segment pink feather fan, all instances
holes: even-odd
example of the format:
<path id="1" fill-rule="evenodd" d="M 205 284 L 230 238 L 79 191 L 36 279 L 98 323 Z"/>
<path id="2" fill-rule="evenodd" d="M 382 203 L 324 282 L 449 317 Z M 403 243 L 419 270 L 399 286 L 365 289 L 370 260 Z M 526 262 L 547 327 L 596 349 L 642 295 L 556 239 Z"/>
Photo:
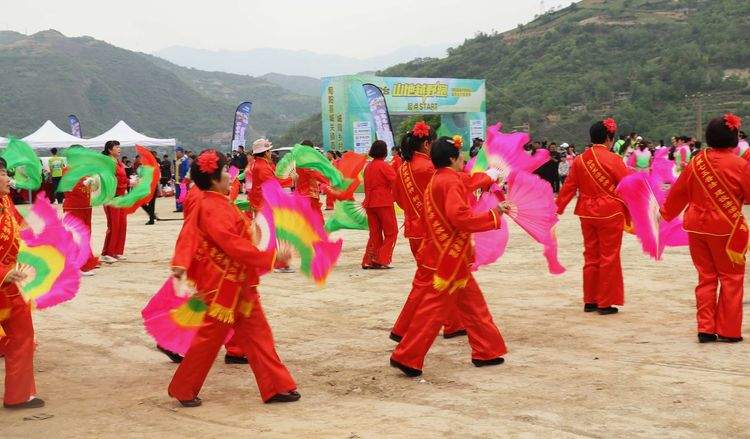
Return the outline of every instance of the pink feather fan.
<path id="1" fill-rule="evenodd" d="M 509 234 L 507 222 L 504 217 L 501 217 L 501 227 L 498 229 L 482 232 L 472 234 L 475 260 L 472 266 L 472 270 L 474 271 L 483 266 L 491 264 L 498 260 L 504 254 L 509 238 Z M 477 203 L 472 209 L 474 213 L 486 212 L 498 206 L 499 201 L 495 194 L 491 192 L 485 192 L 480 197 Z"/>

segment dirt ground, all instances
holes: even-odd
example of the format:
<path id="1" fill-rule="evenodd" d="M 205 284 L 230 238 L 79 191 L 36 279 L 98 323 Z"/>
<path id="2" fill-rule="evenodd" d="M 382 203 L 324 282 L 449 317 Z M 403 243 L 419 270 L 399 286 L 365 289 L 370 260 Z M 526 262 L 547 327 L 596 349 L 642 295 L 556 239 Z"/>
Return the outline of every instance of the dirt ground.
<path id="1" fill-rule="evenodd" d="M 42 410 L 13 412 L 0 409 L 0 438 L 134 437 L 327 437 L 350 438 L 389 437 L 750 437 L 750 341 L 738 344 L 697 344 L 695 332 L 693 287 L 696 277 L 686 248 L 669 249 L 659 264 L 644 258 L 634 237 L 626 236 L 623 253 L 627 300 L 619 315 L 605 316 L 583 313 L 580 295 L 582 256 L 578 220 L 568 212 L 559 227 L 561 259 L 569 271 L 558 278 L 547 274 L 540 248 L 513 225 L 508 250 L 501 261 L 476 275 L 509 349 L 504 366 L 473 368 L 466 338 L 437 340 L 427 358 L 422 378 L 408 379 L 387 364 L 393 345 L 387 334 L 406 297 L 414 269 L 406 240 L 399 239 L 392 271 L 363 271 L 359 267 L 367 232 L 343 231 L 344 251 L 325 288 L 317 289 L 298 274 L 271 274 L 263 278 L 260 291 L 276 340 L 278 352 L 299 384 L 302 400 L 294 404 L 263 405 L 248 367 L 226 364 L 218 357 L 201 394 L 203 407 L 183 409 L 165 393 L 176 366 L 160 353 L 144 330 L 139 312 L 166 277 L 174 241 L 182 221 L 166 221 L 147 227 L 143 211 L 130 216 L 126 255 L 130 260 L 101 268 L 94 277 L 83 279 L 80 293 L 74 301 L 34 315 L 38 345 L 35 362 L 38 392 L 48 403 Z M 104 212 L 95 208 L 94 249 L 100 250 L 104 233 Z M 159 216 L 177 218 L 170 200 L 158 200 Z"/>

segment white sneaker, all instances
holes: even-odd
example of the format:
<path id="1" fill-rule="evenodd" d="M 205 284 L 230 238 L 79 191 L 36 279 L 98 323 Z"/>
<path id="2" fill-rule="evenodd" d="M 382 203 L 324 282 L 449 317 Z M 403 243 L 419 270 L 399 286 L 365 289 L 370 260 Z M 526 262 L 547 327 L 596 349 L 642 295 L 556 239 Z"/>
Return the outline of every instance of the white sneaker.
<path id="1" fill-rule="evenodd" d="M 274 272 L 277 273 L 294 273 L 295 271 L 295 269 L 290 267 L 285 267 L 287 268 L 280 268 L 274 269 Z"/>
<path id="2" fill-rule="evenodd" d="M 123 255 L 116 255 L 114 258 L 119 261 L 128 260 L 126 259 L 128 258 Z"/>
<path id="3" fill-rule="evenodd" d="M 94 276 L 96 274 L 92 271 L 80 271 L 80 275 L 86 277 Z"/>
<path id="4" fill-rule="evenodd" d="M 114 263 L 118 261 L 117 259 L 111 256 L 107 255 L 103 255 L 98 259 L 102 262 L 104 262 L 110 264 Z"/>

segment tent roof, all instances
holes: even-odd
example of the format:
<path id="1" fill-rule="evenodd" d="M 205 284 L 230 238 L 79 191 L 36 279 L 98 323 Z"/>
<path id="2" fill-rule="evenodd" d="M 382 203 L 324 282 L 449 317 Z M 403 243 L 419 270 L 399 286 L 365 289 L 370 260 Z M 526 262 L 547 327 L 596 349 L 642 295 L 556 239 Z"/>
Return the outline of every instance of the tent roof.
<path id="1" fill-rule="evenodd" d="M 102 134 L 91 139 L 86 140 L 87 146 L 94 146 L 103 147 L 106 142 L 110 140 L 116 140 L 120 142 L 121 146 L 133 146 L 137 144 L 144 146 L 176 146 L 175 139 L 170 138 L 166 139 L 153 138 L 139 133 L 126 124 L 124 121 L 120 121 L 109 130 Z"/>
<path id="2" fill-rule="evenodd" d="M 51 148 L 55 147 L 60 148 L 68 147 L 74 144 L 82 144 L 87 147 L 86 140 L 78 138 L 70 134 L 63 131 L 48 119 L 42 126 L 33 133 L 21 139 L 35 149 L 47 148 Z"/>

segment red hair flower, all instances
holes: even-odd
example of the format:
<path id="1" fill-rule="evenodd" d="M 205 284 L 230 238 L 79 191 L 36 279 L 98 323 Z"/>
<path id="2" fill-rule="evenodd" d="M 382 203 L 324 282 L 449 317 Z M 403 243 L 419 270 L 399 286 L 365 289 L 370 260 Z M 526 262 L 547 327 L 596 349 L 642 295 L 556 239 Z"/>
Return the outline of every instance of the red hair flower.
<path id="1" fill-rule="evenodd" d="M 739 131 L 742 124 L 742 121 L 740 117 L 728 111 L 723 117 L 725 124 L 730 130 L 735 131 Z"/>
<path id="2" fill-rule="evenodd" d="M 463 140 L 461 136 L 459 135 L 454 135 L 452 139 L 455 147 L 460 150 L 462 148 L 463 144 Z"/>
<path id="3" fill-rule="evenodd" d="M 430 131 L 430 126 L 423 121 L 418 121 L 414 126 L 412 130 L 412 135 L 418 138 L 429 137 Z"/>
<path id="4" fill-rule="evenodd" d="M 606 128 L 607 132 L 613 134 L 617 132 L 617 126 L 616 121 L 612 118 L 607 118 L 603 120 L 603 124 Z"/>
<path id="5" fill-rule="evenodd" d="M 197 160 L 198 166 L 201 172 L 208 174 L 211 174 L 217 170 L 218 166 L 219 158 L 215 150 L 207 150 L 200 154 Z"/>

